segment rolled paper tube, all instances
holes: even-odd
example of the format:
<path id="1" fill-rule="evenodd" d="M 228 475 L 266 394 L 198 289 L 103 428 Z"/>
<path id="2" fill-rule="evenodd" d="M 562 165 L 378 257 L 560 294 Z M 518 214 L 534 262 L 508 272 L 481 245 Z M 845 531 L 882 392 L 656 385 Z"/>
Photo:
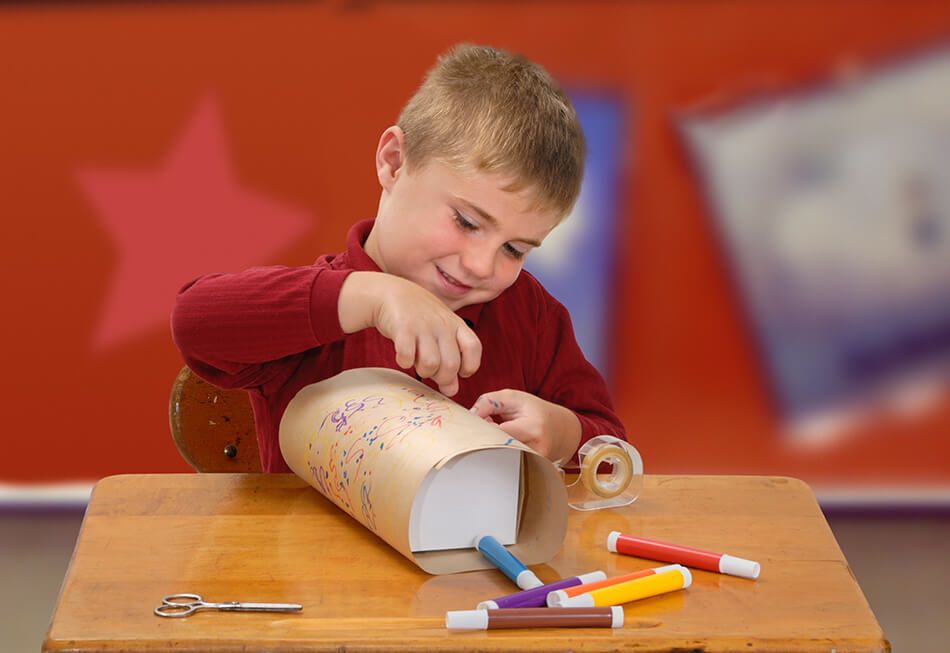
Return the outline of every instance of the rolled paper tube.
<path id="1" fill-rule="evenodd" d="M 546 604 L 550 607 L 557 607 L 564 599 L 612 585 L 667 571 L 675 568 L 680 565 L 670 565 L 661 567 L 642 570 L 621 575 L 585 583 L 581 585 L 575 585 L 556 589 L 547 593 Z"/>
<path id="2" fill-rule="evenodd" d="M 680 566 L 662 573 L 643 577 L 606 587 L 565 599 L 554 610 L 571 607 L 616 606 L 626 603 L 686 588 L 691 584 L 691 574 L 687 568 Z"/>
<path id="3" fill-rule="evenodd" d="M 624 615 L 622 607 L 604 607 L 564 608 L 557 609 L 543 608 L 513 608 L 509 609 L 450 611 L 446 612 L 446 629 L 470 630 L 557 627 L 599 627 L 618 628 L 623 626 Z"/>
<path id="4" fill-rule="evenodd" d="M 543 585 L 542 581 L 492 536 L 484 536 L 476 538 L 476 547 L 479 552 L 523 590 L 531 589 Z"/>
<path id="5" fill-rule="evenodd" d="M 680 564 L 706 570 L 753 579 L 757 578 L 760 572 L 760 563 L 726 554 L 720 554 L 685 546 L 666 543 L 645 538 L 628 535 L 613 531 L 607 537 L 607 549 L 613 552 L 656 560 Z"/>
<path id="6" fill-rule="evenodd" d="M 483 601 L 477 604 L 478 609 L 524 608 L 533 607 L 543 607 L 550 592 L 574 586 L 580 586 L 584 584 L 605 579 L 606 575 L 603 571 L 597 570 L 581 575 L 564 579 L 537 587 L 490 600 Z"/>

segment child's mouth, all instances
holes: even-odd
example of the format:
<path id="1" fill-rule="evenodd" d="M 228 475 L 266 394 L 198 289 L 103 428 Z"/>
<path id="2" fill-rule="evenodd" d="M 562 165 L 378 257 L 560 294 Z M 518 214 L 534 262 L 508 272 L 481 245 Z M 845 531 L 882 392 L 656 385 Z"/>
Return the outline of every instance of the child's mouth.
<path id="1" fill-rule="evenodd" d="M 460 295 L 471 290 L 471 286 L 469 286 L 460 282 L 456 279 L 442 270 L 443 269 L 437 267 L 438 270 L 444 282 L 444 286 L 453 294 Z"/>

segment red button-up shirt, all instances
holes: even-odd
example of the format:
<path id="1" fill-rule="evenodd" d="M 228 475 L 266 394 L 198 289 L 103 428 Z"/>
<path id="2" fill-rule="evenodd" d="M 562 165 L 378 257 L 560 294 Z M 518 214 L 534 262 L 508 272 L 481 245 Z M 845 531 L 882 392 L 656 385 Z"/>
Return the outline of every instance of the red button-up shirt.
<path id="1" fill-rule="evenodd" d="M 340 326 L 337 307 L 339 292 L 346 277 L 353 271 L 381 271 L 362 246 L 374 222 L 366 219 L 349 229 L 346 252 L 320 257 L 313 265 L 304 267 L 257 267 L 235 274 L 208 274 L 189 283 L 179 292 L 172 316 L 173 338 L 187 365 L 202 378 L 222 388 L 244 388 L 250 393 L 264 472 L 290 472 L 279 450 L 279 422 L 288 404 L 300 389 L 350 368 L 385 367 L 399 370 L 392 342 L 371 328 L 347 335 Z M 508 388 L 525 391 L 574 411 L 582 426 L 581 444 L 600 433 L 625 438 L 624 429 L 615 413 L 604 380 L 583 355 L 575 340 L 568 311 L 529 274 L 523 270 L 514 284 L 490 302 L 465 307 L 456 312 L 469 323 L 483 344 L 481 364 L 474 376 L 459 379 L 461 389 L 452 399 L 468 409 L 482 393 Z M 429 379 L 422 382 L 437 389 Z"/>

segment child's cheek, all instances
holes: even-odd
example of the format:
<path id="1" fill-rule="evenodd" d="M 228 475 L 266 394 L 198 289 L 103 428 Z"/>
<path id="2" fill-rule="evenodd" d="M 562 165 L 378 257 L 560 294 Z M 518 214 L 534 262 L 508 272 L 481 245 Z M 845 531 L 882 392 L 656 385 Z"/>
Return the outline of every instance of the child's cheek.
<path id="1" fill-rule="evenodd" d="M 509 259 L 510 260 L 502 264 L 501 283 L 505 289 L 509 287 L 517 280 L 522 268 L 522 263 L 515 261 Z"/>

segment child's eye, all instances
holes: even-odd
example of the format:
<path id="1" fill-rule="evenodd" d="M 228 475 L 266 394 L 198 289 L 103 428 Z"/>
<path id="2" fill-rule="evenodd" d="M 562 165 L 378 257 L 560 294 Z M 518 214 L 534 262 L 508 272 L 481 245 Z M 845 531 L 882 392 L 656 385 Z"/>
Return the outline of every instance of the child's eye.
<path id="1" fill-rule="evenodd" d="M 517 260 L 522 260 L 526 253 L 516 248 L 509 243 L 505 243 L 503 247 L 504 250 L 508 255 Z"/>
<path id="2" fill-rule="evenodd" d="M 454 220 L 459 227 L 463 230 L 468 231 L 473 231 L 477 229 L 477 225 L 472 222 L 466 218 L 458 211 L 454 209 Z"/>

